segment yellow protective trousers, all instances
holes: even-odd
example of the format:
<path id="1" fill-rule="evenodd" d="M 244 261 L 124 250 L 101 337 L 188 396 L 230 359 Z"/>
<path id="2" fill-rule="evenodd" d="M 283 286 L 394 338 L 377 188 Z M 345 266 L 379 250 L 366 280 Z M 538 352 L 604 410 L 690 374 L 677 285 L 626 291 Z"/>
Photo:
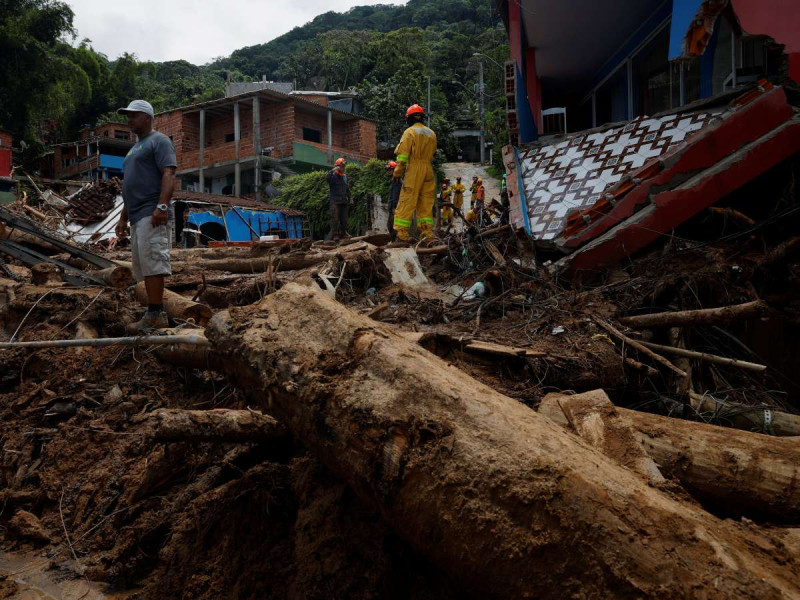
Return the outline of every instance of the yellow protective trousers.
<path id="1" fill-rule="evenodd" d="M 417 227 L 422 238 L 430 238 L 433 234 L 433 210 L 436 193 L 435 179 L 431 162 L 436 151 L 437 141 L 435 133 L 421 123 L 416 123 L 404 131 L 400 142 L 395 150 L 398 162 L 407 163 L 401 192 L 395 214 L 393 226 L 399 240 L 408 240 L 411 223 L 415 211 L 417 218 Z"/>
<path id="2" fill-rule="evenodd" d="M 465 186 L 458 183 L 452 186 L 453 199 L 452 201 L 455 207 L 461 209 L 463 205 L 463 199 L 465 190 Z"/>

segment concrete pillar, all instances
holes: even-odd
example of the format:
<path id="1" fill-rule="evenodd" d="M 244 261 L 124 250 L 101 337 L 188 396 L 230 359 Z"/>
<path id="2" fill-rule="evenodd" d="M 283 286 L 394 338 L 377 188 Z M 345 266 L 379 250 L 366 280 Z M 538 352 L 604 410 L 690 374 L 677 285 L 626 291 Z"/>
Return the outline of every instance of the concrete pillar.
<path id="1" fill-rule="evenodd" d="M 261 201 L 261 141 L 260 118 L 260 104 L 258 96 L 253 97 L 253 148 L 255 159 L 255 171 L 254 175 L 255 189 L 255 196 L 257 201 Z"/>
<path id="2" fill-rule="evenodd" d="M 234 105 L 234 130 L 235 152 L 235 177 L 234 188 L 236 197 L 241 197 L 241 176 L 240 153 L 240 136 L 241 132 L 240 123 L 240 106 L 238 100 Z"/>
<path id="3" fill-rule="evenodd" d="M 205 109 L 201 109 L 199 113 L 199 189 L 200 193 L 204 193 L 205 189 L 204 162 L 205 134 Z"/>
<path id="4" fill-rule="evenodd" d="M 334 158 L 333 160 L 332 140 L 333 136 L 332 117 L 332 111 L 328 109 L 327 114 L 327 142 L 328 164 L 332 166 Z"/>

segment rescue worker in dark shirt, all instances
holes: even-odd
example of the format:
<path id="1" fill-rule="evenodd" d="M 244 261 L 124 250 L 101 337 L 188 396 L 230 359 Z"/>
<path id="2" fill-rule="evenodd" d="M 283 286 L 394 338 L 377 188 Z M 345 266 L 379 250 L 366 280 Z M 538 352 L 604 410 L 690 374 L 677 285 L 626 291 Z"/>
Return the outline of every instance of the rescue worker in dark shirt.
<path id="1" fill-rule="evenodd" d="M 403 182 L 403 178 L 394 178 L 393 173 L 398 164 L 394 161 L 389 161 L 385 167 L 390 177 L 392 177 L 389 189 L 389 196 L 387 206 L 388 217 L 387 224 L 387 229 L 391 237 L 392 242 L 396 240 L 397 234 L 393 227 L 395 210 L 397 206 L 402 188 Z"/>
<path id="2" fill-rule="evenodd" d="M 349 204 L 351 199 L 351 193 L 345 172 L 346 160 L 341 157 L 336 160 L 334 168 L 325 175 L 325 179 L 329 186 L 329 205 L 331 213 L 331 227 L 329 235 L 330 239 L 337 240 L 347 235 L 346 231 L 347 225 Z"/>

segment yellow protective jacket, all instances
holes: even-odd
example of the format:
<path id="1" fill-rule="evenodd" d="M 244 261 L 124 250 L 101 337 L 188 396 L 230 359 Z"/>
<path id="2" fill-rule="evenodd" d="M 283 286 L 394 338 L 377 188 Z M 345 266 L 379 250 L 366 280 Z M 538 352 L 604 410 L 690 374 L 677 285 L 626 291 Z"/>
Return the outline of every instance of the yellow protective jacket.
<path id="1" fill-rule="evenodd" d="M 453 195 L 453 204 L 460 209 L 463 204 L 463 197 L 466 190 L 465 185 L 460 183 L 456 183 L 451 187 Z"/>
<path id="2" fill-rule="evenodd" d="M 432 210 L 436 192 L 432 162 L 437 146 L 437 137 L 433 131 L 421 123 L 415 123 L 405 130 L 395 151 L 399 165 L 395 171 L 396 177 L 405 173 L 399 203 L 395 213 L 394 227 L 399 232 L 410 227 L 412 215 L 416 210 L 418 227 L 424 231 L 431 228 L 433 223 Z"/>
<path id="3" fill-rule="evenodd" d="M 443 202 L 450 202 L 451 195 L 452 193 L 452 189 L 451 187 L 447 187 L 446 189 L 440 191 L 440 200 Z"/>

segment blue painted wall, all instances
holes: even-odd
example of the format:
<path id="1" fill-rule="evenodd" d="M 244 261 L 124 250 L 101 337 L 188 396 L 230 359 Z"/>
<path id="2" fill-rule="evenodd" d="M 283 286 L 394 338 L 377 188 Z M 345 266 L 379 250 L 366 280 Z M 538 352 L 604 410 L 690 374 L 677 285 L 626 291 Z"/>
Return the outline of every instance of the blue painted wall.
<path id="1" fill-rule="evenodd" d="M 239 208 L 225 210 L 224 219 L 214 212 L 198 212 L 190 214 L 188 218 L 188 223 L 198 228 L 202 225 L 211 222 L 216 223 L 227 228 L 229 235 L 228 241 L 250 241 L 255 237 L 251 229 L 259 235 L 284 234 L 289 239 L 299 239 L 303 237 L 303 218 L 299 216 L 288 216 L 279 212 L 256 211 Z"/>
<path id="2" fill-rule="evenodd" d="M 692 21 L 696 15 L 703 0 L 673 0 L 672 18 L 670 35 L 669 60 L 673 60 L 682 56 L 682 43 Z"/>

